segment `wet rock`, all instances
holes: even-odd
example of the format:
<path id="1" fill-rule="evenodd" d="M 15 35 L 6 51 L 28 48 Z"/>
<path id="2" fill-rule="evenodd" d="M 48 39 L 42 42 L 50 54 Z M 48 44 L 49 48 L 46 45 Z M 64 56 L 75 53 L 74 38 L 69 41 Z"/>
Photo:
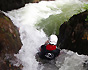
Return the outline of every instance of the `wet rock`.
<path id="1" fill-rule="evenodd" d="M 86 60 L 83 62 L 83 66 L 84 70 L 88 70 L 88 60 Z"/>
<path id="2" fill-rule="evenodd" d="M 0 0 L 0 10 L 6 11 L 10 11 L 11 10 L 20 8 L 24 6 L 25 4 L 24 0 Z"/>
<path id="3" fill-rule="evenodd" d="M 84 54 L 88 55 L 88 49 L 87 51 L 88 47 L 88 11 L 86 11 L 77 15 L 75 15 L 69 19 L 69 21 L 64 23 L 61 25 L 59 30 L 60 32 L 58 38 L 59 36 L 59 44 L 61 49 L 66 49 L 71 50 L 75 52 L 78 52 L 80 54 Z"/>
<path id="4" fill-rule="evenodd" d="M 13 24 L 11 20 L 1 12 L 0 13 L 0 70 L 12 70 L 16 69 L 14 70 L 17 70 L 18 67 L 16 67 L 10 64 L 12 63 L 8 61 L 12 60 L 15 61 L 16 59 L 17 58 L 13 55 L 19 52 L 17 51 L 21 50 L 20 49 L 22 45 L 20 38 L 19 32 L 17 27 L 14 25 Z M 14 68 L 14 69 L 10 69 L 13 68 Z"/>
<path id="5" fill-rule="evenodd" d="M 26 3 L 36 3 L 42 0 L 0 0 L 0 10 L 5 11 L 10 11 L 16 9 L 18 9 L 25 6 Z M 50 0 L 46 0 L 44 1 L 48 1 Z M 52 1 L 53 0 L 51 0 L 51 1 Z"/>

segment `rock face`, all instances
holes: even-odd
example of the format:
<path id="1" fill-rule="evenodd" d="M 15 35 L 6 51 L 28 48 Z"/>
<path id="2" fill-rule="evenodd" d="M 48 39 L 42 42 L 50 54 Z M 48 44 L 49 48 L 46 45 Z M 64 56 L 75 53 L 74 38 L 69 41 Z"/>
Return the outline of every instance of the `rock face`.
<path id="1" fill-rule="evenodd" d="M 18 53 L 18 52 L 20 49 L 22 45 L 20 38 L 19 32 L 17 27 L 13 25 L 12 21 L 6 16 L 1 12 L 0 13 L 0 70 L 11 70 L 9 69 L 14 70 L 11 68 L 17 69 L 15 70 L 19 69 L 19 68 L 12 66 L 10 60 L 16 61 L 15 60 L 14 54 Z"/>
<path id="2" fill-rule="evenodd" d="M 25 4 L 24 0 L 0 0 L 0 10 L 7 11 L 15 9 L 17 9 L 24 6 Z"/>
<path id="3" fill-rule="evenodd" d="M 59 44 L 61 49 L 66 49 L 71 50 L 75 52 L 78 52 L 80 54 L 84 54 L 88 55 L 88 11 L 86 11 L 77 15 L 75 15 L 69 19 L 69 21 L 64 23 L 61 25 L 59 30 L 60 32 L 58 38 L 59 36 Z"/>
<path id="4" fill-rule="evenodd" d="M 24 7 L 26 3 L 35 3 L 41 1 L 43 0 L 41 0 L 0 0 L 0 10 L 5 11 L 9 11 L 23 7 Z M 45 1 L 50 1 L 48 0 L 44 0 Z M 53 0 L 51 0 L 51 1 L 52 1 Z"/>

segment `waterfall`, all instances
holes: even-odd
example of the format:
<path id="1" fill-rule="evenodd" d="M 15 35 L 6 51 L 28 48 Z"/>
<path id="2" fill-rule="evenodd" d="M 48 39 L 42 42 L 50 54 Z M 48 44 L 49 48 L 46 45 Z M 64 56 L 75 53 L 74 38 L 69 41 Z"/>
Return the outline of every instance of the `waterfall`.
<path id="1" fill-rule="evenodd" d="M 20 35 L 21 41 L 23 45 L 21 49 L 20 49 L 18 54 L 15 54 L 16 57 L 22 61 L 20 62 L 23 66 L 23 69 L 21 70 L 44 70 L 44 66 L 46 68 L 48 67 L 45 65 L 40 65 L 39 67 L 39 63 L 40 62 L 36 61 L 35 56 L 38 51 L 39 47 L 48 39 L 48 35 L 53 34 L 58 34 L 59 31 L 58 30 L 60 26 L 63 22 L 68 20 L 71 16 L 80 12 L 84 11 L 83 6 L 83 2 L 82 2 L 78 0 L 58 0 L 54 1 L 42 1 L 38 3 L 31 3 L 24 5 L 26 6 L 19 9 L 10 11 L 7 11 L 9 12 L 5 14 L 10 17 L 14 24 L 15 25 L 19 28 Z M 79 70 L 82 70 L 82 67 L 79 66 L 82 66 L 82 61 L 85 61 L 83 60 L 88 58 L 87 57 L 83 55 L 80 56 L 75 53 L 73 53 L 70 51 L 65 51 L 66 54 L 65 55 L 64 53 L 65 57 L 61 55 L 60 56 L 62 57 L 58 57 L 57 61 L 56 62 L 57 69 L 59 66 L 61 61 L 61 63 L 62 63 L 59 69 L 62 70 L 78 70 L 78 68 L 80 68 Z M 19 65 L 19 63 L 15 64 L 13 65 Z M 55 67 L 52 67 L 52 70 L 54 70 L 53 68 Z M 62 59 L 59 58 L 64 58 Z M 72 65 L 71 63 L 72 61 Z M 47 69 L 49 70 L 49 68 Z M 70 56 L 67 56 L 68 55 Z"/>

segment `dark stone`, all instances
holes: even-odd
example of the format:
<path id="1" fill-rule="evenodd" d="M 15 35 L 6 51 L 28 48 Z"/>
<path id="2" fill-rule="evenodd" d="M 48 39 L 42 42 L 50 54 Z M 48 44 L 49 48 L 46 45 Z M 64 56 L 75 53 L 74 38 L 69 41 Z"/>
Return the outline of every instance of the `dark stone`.
<path id="1" fill-rule="evenodd" d="M 66 49 L 71 50 L 75 52 L 78 52 L 80 54 L 84 54 L 88 55 L 88 49 L 87 51 L 88 47 L 88 11 L 86 11 L 77 15 L 72 16 L 69 20 L 69 21 L 64 23 L 60 26 L 59 33 L 59 37 L 58 35 L 59 39 L 59 44 L 61 49 Z"/>
<path id="2" fill-rule="evenodd" d="M 0 0 L 0 9 L 1 11 L 5 11 L 6 12 L 6 11 L 10 11 L 15 9 L 18 9 L 25 6 L 26 3 L 27 4 L 27 3 L 38 3 L 39 1 L 42 1 L 42 0 Z M 50 0 L 45 0 L 45 1 L 50 1 Z M 51 0 L 51 1 L 53 1 Z"/>
<path id="3" fill-rule="evenodd" d="M 0 0 L 0 10 L 6 11 L 10 11 L 11 10 L 20 8 L 24 6 L 25 4 L 24 0 Z"/>
<path id="4" fill-rule="evenodd" d="M 6 16 L 1 12 L 0 13 L 0 70 L 22 70 L 18 68 L 20 67 L 13 66 L 13 64 L 11 64 L 10 60 L 14 61 L 15 63 L 17 59 L 16 58 L 14 55 L 14 54 L 18 53 L 18 52 L 21 48 L 22 44 L 20 38 L 19 32 L 17 27 L 14 25 L 10 19 L 11 18 L 9 18 Z M 13 68 L 15 69 L 12 69 Z"/>

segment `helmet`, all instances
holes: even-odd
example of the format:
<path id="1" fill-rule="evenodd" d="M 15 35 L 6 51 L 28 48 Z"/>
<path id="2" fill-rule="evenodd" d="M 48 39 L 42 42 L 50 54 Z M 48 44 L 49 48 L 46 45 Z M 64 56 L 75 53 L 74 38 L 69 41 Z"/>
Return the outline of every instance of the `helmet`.
<path id="1" fill-rule="evenodd" d="M 51 35 L 49 38 L 49 43 L 55 45 L 57 44 L 57 41 L 58 39 L 56 35 Z"/>

